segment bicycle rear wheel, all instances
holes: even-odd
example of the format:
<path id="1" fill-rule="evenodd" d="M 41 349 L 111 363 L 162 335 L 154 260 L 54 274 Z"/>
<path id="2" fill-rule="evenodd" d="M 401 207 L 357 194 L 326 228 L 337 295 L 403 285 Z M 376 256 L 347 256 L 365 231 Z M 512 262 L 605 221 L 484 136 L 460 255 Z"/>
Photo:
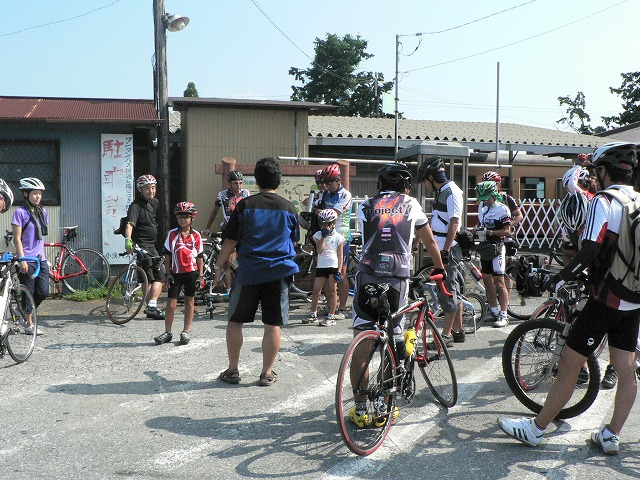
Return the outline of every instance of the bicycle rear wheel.
<path id="1" fill-rule="evenodd" d="M 114 323 L 120 325 L 129 321 L 137 315 L 143 305 L 148 288 L 148 281 L 145 271 L 140 267 L 136 266 L 135 269 L 127 269 L 118 276 L 110 287 L 108 291 L 106 303 L 107 317 Z"/>
<path id="2" fill-rule="evenodd" d="M 7 335 L 5 340 L 8 352 L 13 360 L 18 363 L 22 363 L 28 359 L 34 350 L 37 334 L 37 316 L 34 299 L 25 286 L 19 285 L 10 293 L 9 298 L 10 302 L 8 310 L 6 311 Z M 31 312 L 31 329 L 28 331 L 27 312 Z"/>
<path id="3" fill-rule="evenodd" d="M 456 404 L 458 395 L 457 380 L 453 364 L 449 352 L 439 331 L 430 318 L 425 314 L 423 320 L 421 332 L 417 332 L 421 341 L 417 342 L 416 347 L 416 360 L 424 378 L 429 388 L 439 403 L 446 407 L 452 407 Z"/>
<path id="4" fill-rule="evenodd" d="M 82 248 L 75 250 L 75 255 L 69 251 L 63 262 L 61 271 L 62 281 L 66 288 L 72 293 L 79 290 L 84 291 L 93 288 L 99 289 L 107 286 L 110 276 L 110 266 L 104 255 L 96 250 L 89 248 Z M 85 273 L 78 260 L 86 267 L 87 271 Z M 77 275 L 69 278 L 63 278 L 68 275 Z"/>
<path id="5" fill-rule="evenodd" d="M 557 364 L 554 364 L 554 354 L 558 348 L 557 341 L 564 328 L 563 324 L 550 318 L 529 320 L 517 326 L 508 336 L 503 347 L 502 362 L 504 375 L 510 389 L 519 401 L 526 407 L 536 413 L 540 411 L 557 376 Z M 587 361 L 589 376 L 588 383 L 577 386 L 568 402 L 555 418 L 561 419 L 574 417 L 586 411 L 596 399 L 599 390 L 600 372 L 597 360 L 592 354 Z"/>
<path id="6" fill-rule="evenodd" d="M 390 344 L 383 341 L 380 333 L 372 331 L 364 331 L 354 338 L 343 358 L 339 369 L 335 397 L 336 417 L 340 433 L 346 446 L 353 452 L 359 455 L 370 455 L 382 445 L 392 425 L 395 406 L 394 390 L 396 367 Z M 366 414 L 355 417 L 356 402 L 366 405 Z M 355 421 L 362 422 L 360 427 Z"/>
<path id="7" fill-rule="evenodd" d="M 508 297 L 507 314 L 511 317 L 518 320 L 525 320 L 529 319 L 534 310 L 532 306 L 527 304 L 526 298 L 520 294 L 516 288 L 515 274 L 517 269 L 514 263 L 511 266 L 507 267 L 504 278 L 508 289 Z"/>

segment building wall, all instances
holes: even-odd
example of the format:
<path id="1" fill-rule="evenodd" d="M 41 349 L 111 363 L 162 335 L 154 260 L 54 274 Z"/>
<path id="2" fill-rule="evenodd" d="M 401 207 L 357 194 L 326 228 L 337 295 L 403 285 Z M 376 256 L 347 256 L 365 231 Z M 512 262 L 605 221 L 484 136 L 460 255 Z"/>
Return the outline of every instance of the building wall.
<path id="1" fill-rule="evenodd" d="M 261 158 L 283 156 L 304 156 L 308 154 L 308 124 L 306 111 L 298 111 L 296 120 L 296 112 L 292 110 L 262 109 L 200 108 L 191 106 L 187 110 L 182 112 L 182 160 L 183 164 L 182 187 L 186 200 L 194 202 L 199 212 L 194 226 L 199 229 L 203 229 L 213 207 L 215 198 L 218 192 L 227 186 L 221 175 L 215 173 L 215 165 L 220 164 L 223 157 L 234 157 L 239 164 L 254 164 Z M 296 151 L 296 121 L 298 135 L 298 151 Z M 214 226 L 221 221 L 221 214 L 218 214 Z"/>

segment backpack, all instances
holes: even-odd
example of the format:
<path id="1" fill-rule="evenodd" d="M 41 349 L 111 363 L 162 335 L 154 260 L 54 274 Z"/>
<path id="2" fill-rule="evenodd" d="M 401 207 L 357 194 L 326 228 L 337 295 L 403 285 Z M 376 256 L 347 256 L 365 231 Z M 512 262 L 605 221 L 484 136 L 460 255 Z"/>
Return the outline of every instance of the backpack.
<path id="1" fill-rule="evenodd" d="M 636 193 L 635 200 L 629 200 L 626 195 L 615 189 L 602 191 L 605 195 L 618 201 L 623 207 L 622 215 L 617 244 L 607 275 L 612 277 L 618 284 L 610 289 L 622 299 L 636 303 L 640 301 L 640 195 Z"/>
<path id="2" fill-rule="evenodd" d="M 517 261 L 517 266 L 515 278 L 516 282 L 516 289 L 518 293 L 524 297 L 541 297 L 544 291 L 543 285 L 546 275 L 538 270 L 544 267 L 544 258 L 538 255 L 522 255 Z"/>
<path id="3" fill-rule="evenodd" d="M 474 246 L 474 239 L 473 235 L 470 230 L 464 228 L 457 232 L 455 239 L 458 244 L 462 250 L 464 256 L 468 256 L 470 251 Z"/>

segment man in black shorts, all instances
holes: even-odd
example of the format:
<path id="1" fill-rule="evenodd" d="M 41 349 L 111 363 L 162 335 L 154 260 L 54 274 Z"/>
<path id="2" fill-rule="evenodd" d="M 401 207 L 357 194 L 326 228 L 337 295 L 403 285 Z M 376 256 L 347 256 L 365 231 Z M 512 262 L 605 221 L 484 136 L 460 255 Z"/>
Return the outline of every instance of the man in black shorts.
<path id="1" fill-rule="evenodd" d="M 292 275 L 299 271 L 294 261 L 295 253 L 294 245 L 299 239 L 297 212 L 293 204 L 275 193 L 281 182 L 281 167 L 273 158 L 264 158 L 257 162 L 254 175 L 260 192 L 240 201 L 231 215 L 226 230 L 226 236 L 215 266 L 214 285 L 219 282 L 224 264 L 236 248 L 238 253 L 238 266 L 235 285 L 231 288 L 226 337 L 229 366 L 218 378 L 226 383 L 240 383 L 238 366 L 243 339 L 243 324 L 253 322 L 259 305 L 261 305 L 264 329 L 262 345 L 263 353 L 263 364 L 258 385 L 269 386 L 276 381 L 277 376 L 273 368 L 280 346 L 281 326 L 288 321 L 289 303 L 288 290 Z"/>
<path id="2" fill-rule="evenodd" d="M 505 433 L 530 446 L 537 446 L 542 440 L 546 428 L 568 401 L 573 393 L 581 367 L 602 341 L 603 337 L 608 334 L 610 361 L 619 377 L 613 413 L 610 423 L 592 433 L 590 440 L 607 454 L 614 455 L 618 453 L 620 432 L 634 404 L 637 389 L 635 371 L 635 351 L 640 319 L 640 292 L 630 290 L 608 273 L 616 251 L 623 212 L 623 205 L 606 193 L 616 189 L 619 195 L 630 200 L 640 199 L 640 195 L 632 187 L 637 161 L 635 144 L 616 142 L 599 147 L 594 154 L 593 161 L 601 191 L 596 194 L 589 205 L 581 247 L 569 264 L 548 282 L 547 288 L 557 289 L 559 282 L 573 278 L 588 265 L 590 278 L 590 297 L 576 319 L 566 341 L 558 367 L 558 373 L 541 411 L 535 418 L 525 418 L 517 419 L 502 417 L 498 419 L 499 426 Z"/>
<path id="3" fill-rule="evenodd" d="M 164 272 L 164 267 L 161 256 L 157 253 L 156 244 L 158 232 L 157 212 L 160 204 L 159 200 L 155 198 L 157 182 L 153 175 L 141 175 L 136 182 L 136 187 L 139 194 L 129 207 L 127 214 L 127 224 L 125 230 L 125 247 L 127 252 L 131 253 L 135 244 L 149 253 L 149 257 L 145 257 L 144 264 L 140 265 L 146 272 L 149 282 L 149 289 L 147 295 L 147 306 L 144 311 L 148 318 L 164 319 L 166 313 L 158 308 L 158 299 L 162 291 Z"/>

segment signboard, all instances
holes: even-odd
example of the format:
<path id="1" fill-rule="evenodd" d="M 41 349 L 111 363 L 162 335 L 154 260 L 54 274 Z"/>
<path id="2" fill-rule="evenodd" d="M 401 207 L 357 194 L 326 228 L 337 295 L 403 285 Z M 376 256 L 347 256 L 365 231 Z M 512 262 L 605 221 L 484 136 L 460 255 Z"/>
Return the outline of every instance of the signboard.
<path id="1" fill-rule="evenodd" d="M 134 200 L 135 190 L 134 186 L 133 151 L 133 134 L 101 134 L 101 172 L 102 238 L 102 252 L 111 264 L 120 264 L 127 263 L 127 258 L 118 256 L 124 249 L 123 237 L 112 233 L 119 227 L 120 219 L 126 215 L 129 204 Z"/>
<path id="2" fill-rule="evenodd" d="M 301 202 L 308 197 L 311 190 L 316 190 L 315 177 L 303 176 L 283 176 L 279 187 L 276 192 L 281 196 L 292 202 L 299 212 L 307 210 Z M 258 193 L 259 189 L 256 184 L 254 176 L 244 176 L 244 182 L 243 187 L 249 190 L 253 194 Z"/>

